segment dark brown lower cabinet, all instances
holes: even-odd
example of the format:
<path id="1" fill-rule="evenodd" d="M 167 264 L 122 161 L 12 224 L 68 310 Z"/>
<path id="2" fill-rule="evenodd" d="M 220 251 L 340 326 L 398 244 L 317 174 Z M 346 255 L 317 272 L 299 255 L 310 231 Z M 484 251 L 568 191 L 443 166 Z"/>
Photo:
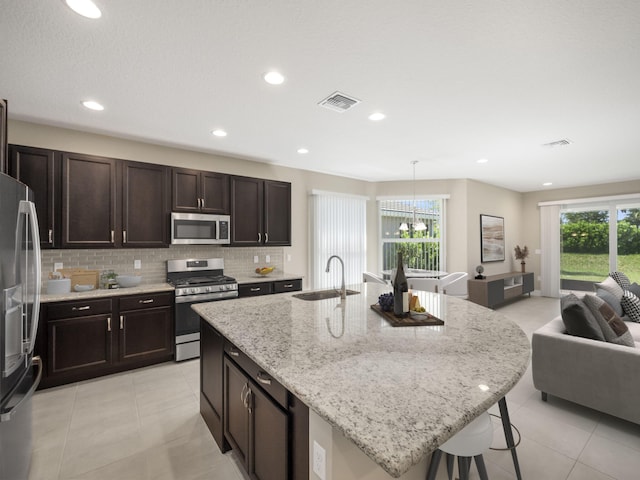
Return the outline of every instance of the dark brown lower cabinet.
<path id="1" fill-rule="evenodd" d="M 45 363 L 40 388 L 46 388 L 173 359 L 173 294 L 169 292 L 163 293 L 48 303 L 42 305 L 35 353 L 41 357 Z"/>
<path id="2" fill-rule="evenodd" d="M 289 414 L 269 398 L 233 361 L 225 357 L 224 364 L 225 392 L 225 415 L 224 419 L 225 435 L 252 478 L 258 480 L 280 480 L 289 478 Z"/>
<path id="3" fill-rule="evenodd" d="M 201 413 L 219 447 L 224 452 L 232 447 L 251 478 L 255 480 L 309 480 L 308 448 L 309 436 L 308 432 L 309 412 L 308 407 L 287 390 L 232 344 L 206 321 L 201 320 Z"/>

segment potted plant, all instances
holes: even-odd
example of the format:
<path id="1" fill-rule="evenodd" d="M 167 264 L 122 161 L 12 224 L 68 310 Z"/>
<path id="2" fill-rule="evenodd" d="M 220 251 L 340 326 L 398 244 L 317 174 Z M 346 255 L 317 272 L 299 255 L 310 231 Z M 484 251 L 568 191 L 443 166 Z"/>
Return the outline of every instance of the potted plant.
<path id="1" fill-rule="evenodd" d="M 521 248 L 518 244 L 514 249 L 515 255 L 516 260 L 521 260 L 521 272 L 525 274 L 525 268 L 526 264 L 525 259 L 528 257 L 529 253 L 528 247 L 526 245 Z"/>

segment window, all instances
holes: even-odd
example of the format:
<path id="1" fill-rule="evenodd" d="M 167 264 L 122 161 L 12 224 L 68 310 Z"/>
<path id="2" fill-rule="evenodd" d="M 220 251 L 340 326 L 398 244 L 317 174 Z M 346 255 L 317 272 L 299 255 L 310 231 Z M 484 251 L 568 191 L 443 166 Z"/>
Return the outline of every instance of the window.
<path id="1" fill-rule="evenodd" d="M 312 231 L 310 235 L 312 244 L 310 249 L 311 285 L 313 289 L 340 287 L 342 276 L 341 266 L 337 260 L 332 260 L 329 275 L 325 269 L 329 258 L 333 255 L 338 255 L 344 262 L 345 284 L 361 283 L 366 264 L 366 197 L 344 195 L 336 193 L 313 191 L 310 202 Z"/>
<path id="2" fill-rule="evenodd" d="M 622 271 L 634 282 L 640 282 L 640 202 L 629 202 L 611 201 L 597 204 L 580 204 L 563 207 L 560 211 L 560 285 L 562 290 L 593 290 L 593 283 L 601 281 L 612 271 Z"/>
<path id="3" fill-rule="evenodd" d="M 379 217 L 381 245 L 381 271 L 391 270 L 396 267 L 397 252 L 402 253 L 404 263 L 410 268 L 430 270 L 445 270 L 444 239 L 444 228 L 443 224 L 445 202 L 443 197 L 417 200 L 405 199 L 379 199 Z"/>

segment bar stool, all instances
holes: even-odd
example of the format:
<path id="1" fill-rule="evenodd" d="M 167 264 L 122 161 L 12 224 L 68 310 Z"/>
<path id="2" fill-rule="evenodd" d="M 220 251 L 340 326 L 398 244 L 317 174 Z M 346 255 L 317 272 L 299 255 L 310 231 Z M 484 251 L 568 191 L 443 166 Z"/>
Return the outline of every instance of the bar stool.
<path id="1" fill-rule="evenodd" d="M 493 437 L 493 428 L 489 413 L 484 412 L 441 446 L 433 453 L 427 474 L 427 480 L 435 480 L 441 457 L 443 452 L 447 454 L 447 468 L 449 480 L 452 480 L 454 455 L 458 457 L 459 480 L 468 480 L 472 457 L 475 461 L 481 480 L 488 480 L 488 477 L 482 453 L 490 448 Z"/>

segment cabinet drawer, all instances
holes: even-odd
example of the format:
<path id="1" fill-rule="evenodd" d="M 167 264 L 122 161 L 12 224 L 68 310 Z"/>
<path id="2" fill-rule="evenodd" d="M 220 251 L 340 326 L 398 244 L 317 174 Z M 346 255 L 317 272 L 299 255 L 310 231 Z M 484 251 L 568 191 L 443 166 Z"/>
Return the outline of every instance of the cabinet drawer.
<path id="1" fill-rule="evenodd" d="M 120 310 L 125 311 L 164 306 L 169 306 L 174 303 L 174 299 L 172 293 L 153 293 L 151 294 L 140 294 L 122 297 L 119 300 Z"/>
<path id="2" fill-rule="evenodd" d="M 294 280 L 289 280 L 277 281 L 273 282 L 274 289 L 274 293 L 281 293 L 291 291 L 298 291 L 302 290 L 302 279 L 296 279 Z"/>
<path id="3" fill-rule="evenodd" d="M 54 303 L 47 306 L 48 315 L 48 319 L 51 320 L 101 314 L 111 314 L 112 310 L 112 299 L 94 299 L 90 300 Z"/>
<path id="4" fill-rule="evenodd" d="M 225 354 L 241 367 L 250 378 L 270 395 L 281 406 L 286 409 L 288 406 L 288 393 L 285 387 L 278 382 L 256 364 L 240 350 L 227 340 L 225 340 L 224 348 Z"/>
<path id="5" fill-rule="evenodd" d="M 265 282 L 263 283 L 242 284 L 238 286 L 238 297 L 245 297 L 262 295 L 271 294 L 273 293 L 273 282 Z"/>

